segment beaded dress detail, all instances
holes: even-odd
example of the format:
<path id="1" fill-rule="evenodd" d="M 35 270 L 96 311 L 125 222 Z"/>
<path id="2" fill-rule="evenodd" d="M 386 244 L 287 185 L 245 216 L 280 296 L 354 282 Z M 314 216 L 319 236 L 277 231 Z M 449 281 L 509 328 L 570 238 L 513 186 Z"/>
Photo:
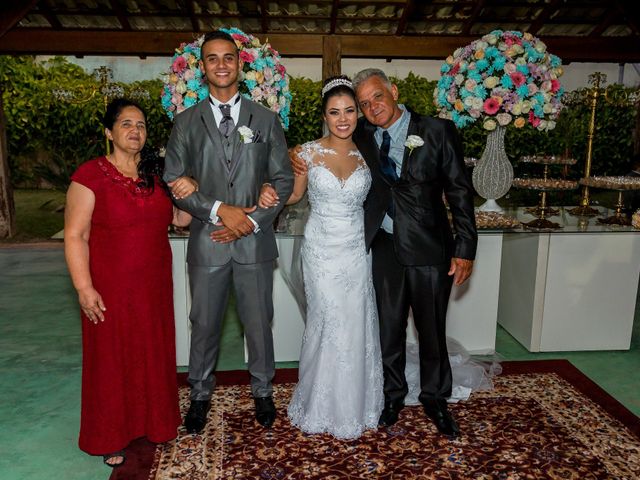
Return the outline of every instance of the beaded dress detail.
<path id="1" fill-rule="evenodd" d="M 348 154 L 358 157 L 358 165 L 348 178 L 340 179 L 324 163 L 325 155 L 335 155 L 335 151 L 325 148 L 315 141 L 303 145 L 300 155 L 308 165 L 308 190 L 310 213 L 306 226 L 301 254 L 307 308 L 306 323 L 299 366 L 299 379 L 287 412 L 292 423 L 307 433 L 329 433 L 338 438 L 347 439 L 357 438 L 367 429 L 376 428 L 384 400 L 378 321 L 371 272 L 371 257 L 366 254 L 364 235 L 364 217 L 363 204 L 371 184 L 371 173 L 357 149 Z"/>

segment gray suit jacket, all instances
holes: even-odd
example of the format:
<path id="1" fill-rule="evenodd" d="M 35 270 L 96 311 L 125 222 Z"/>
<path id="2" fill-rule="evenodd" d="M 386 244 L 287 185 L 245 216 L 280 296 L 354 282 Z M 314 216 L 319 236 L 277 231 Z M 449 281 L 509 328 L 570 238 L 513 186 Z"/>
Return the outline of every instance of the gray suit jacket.
<path id="1" fill-rule="evenodd" d="M 229 165 L 224 153 L 223 138 L 217 128 L 208 98 L 176 116 L 166 151 L 164 180 L 168 182 L 185 175 L 192 176 L 199 184 L 199 191 L 184 199 L 176 201 L 177 206 L 194 216 L 191 223 L 187 260 L 190 264 L 204 266 L 221 266 L 232 260 L 244 264 L 257 263 L 275 259 L 278 255 L 273 227 L 273 221 L 293 189 L 293 176 L 283 130 L 276 114 L 254 102 L 242 97 L 238 122 L 230 137 L 233 142 L 233 155 Z M 259 209 L 249 215 L 259 224 L 260 231 L 227 244 L 213 243 L 208 234 L 219 228 L 209 222 L 210 212 L 216 200 L 233 206 L 250 207 L 257 204 L 261 185 L 266 182 L 272 183 L 282 201 L 279 208 Z M 255 143 L 244 144 L 238 132 L 241 125 L 250 128 L 258 139 Z"/>

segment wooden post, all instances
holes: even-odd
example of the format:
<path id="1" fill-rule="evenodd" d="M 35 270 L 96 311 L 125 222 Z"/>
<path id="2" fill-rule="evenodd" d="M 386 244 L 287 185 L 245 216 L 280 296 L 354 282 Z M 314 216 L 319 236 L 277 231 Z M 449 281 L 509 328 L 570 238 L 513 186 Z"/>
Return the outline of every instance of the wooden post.
<path id="1" fill-rule="evenodd" d="M 3 98 L 4 89 L 0 83 L 0 238 L 9 238 L 16 234 L 15 215 L 15 208 L 13 196 L 13 192 L 10 181 L 8 159 L 8 147 L 6 135 L 6 118 L 4 113 Z"/>
<path id="2" fill-rule="evenodd" d="M 337 36 L 331 35 L 323 36 L 323 48 L 322 71 L 323 82 L 327 78 L 341 74 L 341 55 L 342 51 L 340 38 Z"/>

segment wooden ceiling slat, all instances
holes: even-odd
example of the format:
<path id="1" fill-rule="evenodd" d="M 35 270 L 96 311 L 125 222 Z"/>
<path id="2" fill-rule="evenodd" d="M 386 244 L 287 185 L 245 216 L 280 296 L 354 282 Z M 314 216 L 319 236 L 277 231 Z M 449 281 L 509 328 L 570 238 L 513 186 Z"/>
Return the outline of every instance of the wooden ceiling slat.
<path id="1" fill-rule="evenodd" d="M 478 0 L 472 11 L 470 18 L 467 20 L 462 28 L 461 33 L 463 35 L 469 35 L 472 27 L 478 18 L 481 12 L 484 7 L 486 0 Z"/>
<path id="2" fill-rule="evenodd" d="M 623 2 L 619 0 L 614 0 L 616 7 L 622 12 L 625 17 L 626 24 L 628 25 L 636 36 L 640 35 L 640 25 L 638 21 L 640 14 L 640 7 L 636 1 L 632 2 Z"/>
<path id="3" fill-rule="evenodd" d="M 183 32 L 141 32 L 101 31 L 99 35 L 94 31 L 62 31 L 23 29 L 9 31 L 0 40 L 0 54 L 59 54 L 80 55 L 167 56 L 182 42 L 190 40 L 190 34 Z M 383 35 L 339 35 L 343 57 L 423 59 L 443 59 L 457 48 L 476 40 L 478 36 L 407 36 L 391 37 Z M 640 39 L 624 37 L 540 37 L 548 46 L 549 51 L 559 56 L 566 62 L 578 61 L 640 63 Z M 269 33 L 269 42 L 286 57 L 322 57 L 322 35 Z"/>
<path id="4" fill-rule="evenodd" d="M 590 32 L 589 37 L 598 37 L 610 26 L 617 20 L 620 15 L 620 11 L 614 8 L 610 10 L 598 25 Z"/>
<path id="5" fill-rule="evenodd" d="M 267 0 L 260 0 L 261 22 L 261 30 L 262 34 L 267 33 L 268 29 L 267 13 Z"/>
<path id="6" fill-rule="evenodd" d="M 402 15 L 398 23 L 398 26 L 395 35 L 401 35 L 405 33 L 409 18 L 415 8 L 415 0 L 407 0 L 405 5 L 403 11 Z"/>
<path id="7" fill-rule="evenodd" d="M 0 37 L 1 37 L 10 30 L 24 18 L 38 1 L 36 0 L 17 0 L 19 1 L 7 2 L 3 2 L 0 6 Z"/>
<path id="8" fill-rule="evenodd" d="M 193 32 L 202 32 L 199 24 L 198 19 L 194 11 L 193 5 L 191 0 L 183 0 L 184 6 L 186 10 L 192 26 Z"/>
<path id="9" fill-rule="evenodd" d="M 557 10 L 559 0 L 551 0 L 551 2 L 547 4 L 543 7 L 543 10 L 535 20 L 533 21 L 528 29 L 528 32 L 535 35 L 549 19 L 553 13 Z"/>
<path id="10" fill-rule="evenodd" d="M 121 2 L 124 0 L 111 0 L 110 2 L 117 19 L 121 24 L 125 31 L 132 31 L 131 26 L 126 15 L 125 9 Z"/>
<path id="11" fill-rule="evenodd" d="M 330 27 L 329 33 L 331 34 L 335 34 L 336 30 L 338 12 L 338 8 L 339 0 L 333 0 L 331 8 Z"/>

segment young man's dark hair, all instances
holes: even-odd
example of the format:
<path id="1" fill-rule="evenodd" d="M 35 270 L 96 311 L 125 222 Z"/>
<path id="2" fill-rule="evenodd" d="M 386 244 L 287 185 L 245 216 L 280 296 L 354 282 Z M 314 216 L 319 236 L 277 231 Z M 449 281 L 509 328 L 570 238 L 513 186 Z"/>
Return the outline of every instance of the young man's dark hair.
<path id="1" fill-rule="evenodd" d="M 216 30 L 205 34 L 201 48 L 209 41 L 218 40 L 224 40 L 229 42 L 233 45 L 236 50 L 236 53 L 238 53 L 238 49 L 236 44 L 233 38 L 227 33 L 220 30 Z"/>

